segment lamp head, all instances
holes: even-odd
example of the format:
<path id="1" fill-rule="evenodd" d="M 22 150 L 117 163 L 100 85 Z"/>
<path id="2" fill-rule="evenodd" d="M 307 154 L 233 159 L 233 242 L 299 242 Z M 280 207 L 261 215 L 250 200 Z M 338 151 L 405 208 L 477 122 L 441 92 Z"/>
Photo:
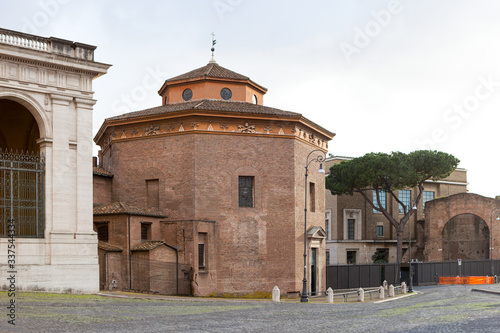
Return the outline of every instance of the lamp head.
<path id="1" fill-rule="evenodd" d="M 320 163 L 320 167 L 319 168 L 318 173 L 325 173 L 325 170 L 323 168 L 323 163 Z M 498 220 L 498 217 L 497 218 Z"/>

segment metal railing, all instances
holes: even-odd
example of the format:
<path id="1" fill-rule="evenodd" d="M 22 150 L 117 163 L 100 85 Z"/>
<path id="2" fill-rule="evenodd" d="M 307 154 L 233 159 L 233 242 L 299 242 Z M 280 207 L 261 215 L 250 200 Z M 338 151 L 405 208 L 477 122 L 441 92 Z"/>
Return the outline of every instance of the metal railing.
<path id="1" fill-rule="evenodd" d="M 15 226 L 15 233 L 16 237 L 25 237 L 44 238 L 45 217 L 44 208 L 44 173 L 45 169 L 43 156 L 36 153 L 29 154 L 17 153 L 0 150 L 0 237 L 7 237 L 9 228 L 8 224 L 10 220 Z"/>

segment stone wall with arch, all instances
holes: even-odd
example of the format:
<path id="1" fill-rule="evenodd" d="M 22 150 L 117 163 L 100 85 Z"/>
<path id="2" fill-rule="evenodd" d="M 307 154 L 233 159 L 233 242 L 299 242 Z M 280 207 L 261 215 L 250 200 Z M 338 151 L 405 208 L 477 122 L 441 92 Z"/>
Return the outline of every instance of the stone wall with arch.
<path id="1" fill-rule="evenodd" d="M 106 73 L 110 65 L 95 62 L 93 55 L 95 47 L 62 39 L 36 36 L 0 28 L 3 37 L 0 41 L 0 122 L 0 148 L 21 152 L 32 151 L 42 154 L 44 158 L 42 191 L 35 193 L 43 193 L 43 209 L 39 213 L 44 215 L 43 231 L 37 230 L 37 238 L 17 237 L 16 242 L 16 269 L 23 272 L 23 278 L 18 280 L 16 289 L 61 292 L 69 291 L 87 293 L 93 293 L 99 290 L 99 277 L 97 255 L 97 237 L 93 230 L 92 215 L 92 113 L 95 102 L 93 98 L 92 80 Z M 20 207 L 21 191 L 10 195 L 0 193 L 0 198 Z M 8 239 L 0 236 L 0 248 L 6 253 Z M 18 217 L 19 226 L 30 224 L 29 219 Z M 10 169 L 10 180 L 15 170 Z"/>
<path id="2" fill-rule="evenodd" d="M 442 198 L 436 199 L 426 203 L 425 210 L 425 238 L 424 261 L 441 261 L 461 259 L 489 259 L 489 237 L 493 239 L 493 258 L 500 258 L 500 224 L 495 218 L 500 212 L 500 201 L 470 193 L 461 193 Z M 493 220 L 493 228 L 490 227 Z"/>

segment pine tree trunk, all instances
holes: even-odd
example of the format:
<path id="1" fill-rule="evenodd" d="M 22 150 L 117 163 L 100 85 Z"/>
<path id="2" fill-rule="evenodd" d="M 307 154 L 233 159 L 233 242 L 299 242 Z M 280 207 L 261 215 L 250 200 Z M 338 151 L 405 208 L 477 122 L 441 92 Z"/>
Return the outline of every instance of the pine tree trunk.
<path id="1" fill-rule="evenodd" d="M 401 224 L 399 224 L 396 230 L 397 236 L 397 261 L 398 265 L 400 265 L 402 260 L 402 251 L 403 233 L 403 229 L 401 226 Z"/>
<path id="2" fill-rule="evenodd" d="M 401 223 L 399 223 L 397 229 L 396 228 L 397 236 L 397 259 L 396 274 L 396 278 L 395 280 L 398 285 L 400 283 L 400 279 L 401 273 L 400 275 L 402 256 L 402 252 L 403 232 L 404 228 L 402 227 L 405 226 Z"/>

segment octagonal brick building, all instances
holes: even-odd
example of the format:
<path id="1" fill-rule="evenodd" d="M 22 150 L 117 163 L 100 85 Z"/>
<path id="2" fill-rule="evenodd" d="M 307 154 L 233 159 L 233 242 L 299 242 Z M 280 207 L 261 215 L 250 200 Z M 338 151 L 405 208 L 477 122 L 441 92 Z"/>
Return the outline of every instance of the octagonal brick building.
<path id="1" fill-rule="evenodd" d="M 220 66 L 213 60 L 205 66 L 165 81 L 159 92 L 162 99 L 161 106 L 107 118 L 94 138 L 100 149 L 99 168 L 110 174 L 107 186 L 94 186 L 100 198 L 109 198 L 109 202 L 96 203 L 124 202 L 142 208 L 159 212 L 166 218 L 154 222 L 148 241 L 162 241 L 177 249 L 179 261 L 187 267 L 178 276 L 189 280 L 192 295 L 268 295 L 276 285 L 283 293 L 301 291 L 303 275 L 305 170 L 307 156 L 311 151 L 318 150 L 310 156 L 326 153 L 334 134 L 297 113 L 264 106 L 263 99 L 267 89 L 247 77 Z M 308 277 L 309 291 L 325 291 L 324 174 L 318 173 L 319 163 L 312 163 L 309 168 L 308 191 Z M 127 250 L 141 243 L 145 239 L 131 239 L 132 244 L 112 244 Z"/>

